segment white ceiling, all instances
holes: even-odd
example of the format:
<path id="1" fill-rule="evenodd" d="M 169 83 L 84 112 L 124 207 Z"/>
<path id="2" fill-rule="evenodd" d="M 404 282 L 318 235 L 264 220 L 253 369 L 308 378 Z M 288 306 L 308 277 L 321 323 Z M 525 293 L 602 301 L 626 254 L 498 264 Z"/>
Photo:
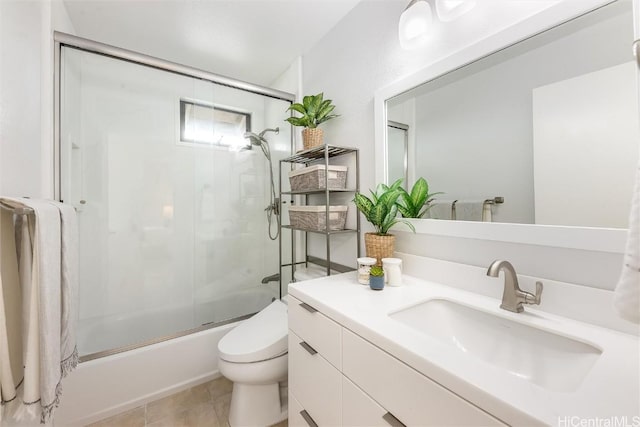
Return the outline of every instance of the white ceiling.
<path id="1" fill-rule="evenodd" d="M 349 12 L 361 0 L 64 0 L 67 11 L 78 36 L 143 53 L 249 82 L 268 86 L 300 55 L 304 54 Z"/>

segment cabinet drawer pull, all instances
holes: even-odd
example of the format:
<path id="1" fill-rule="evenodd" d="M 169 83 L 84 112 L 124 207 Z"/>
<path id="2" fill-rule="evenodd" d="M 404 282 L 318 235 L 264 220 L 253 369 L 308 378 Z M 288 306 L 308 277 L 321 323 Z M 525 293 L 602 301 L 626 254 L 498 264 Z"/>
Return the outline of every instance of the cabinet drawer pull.
<path id="1" fill-rule="evenodd" d="M 300 412 L 300 414 L 304 419 L 310 427 L 318 427 L 318 426 L 306 410 L 304 410 Z"/>
<path id="2" fill-rule="evenodd" d="M 300 303 L 299 305 L 306 310 L 311 313 L 314 313 L 318 311 L 319 310 L 317 310 L 311 306 L 305 303 Z"/>
<path id="3" fill-rule="evenodd" d="M 318 352 L 315 349 L 305 342 L 304 341 L 299 343 L 306 351 L 312 355 L 314 355 Z"/>
<path id="4" fill-rule="evenodd" d="M 394 427 L 407 427 L 401 421 L 397 419 L 394 415 L 389 412 L 387 412 L 382 418 L 390 425 Z"/>

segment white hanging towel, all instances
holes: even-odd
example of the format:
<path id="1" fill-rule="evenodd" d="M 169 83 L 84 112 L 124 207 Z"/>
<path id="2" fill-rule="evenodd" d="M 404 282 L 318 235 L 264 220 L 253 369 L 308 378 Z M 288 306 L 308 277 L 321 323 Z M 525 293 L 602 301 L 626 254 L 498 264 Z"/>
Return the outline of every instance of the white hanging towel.
<path id="1" fill-rule="evenodd" d="M 18 393 L 20 397 L 19 405 L 11 402 L 12 419 L 20 421 L 37 417 L 42 424 L 51 421 L 53 411 L 60 401 L 62 377 L 72 370 L 77 363 L 77 353 L 75 343 L 75 318 L 77 290 L 77 234 L 75 214 L 64 206 L 55 202 L 29 199 L 18 199 L 2 198 L 4 202 L 15 206 L 31 208 L 35 214 L 17 217 L 15 230 L 22 295 L 23 380 Z"/>
<path id="2" fill-rule="evenodd" d="M 61 334 L 60 338 L 61 346 L 61 371 L 64 378 L 77 366 L 79 360 L 76 342 L 75 326 L 77 322 L 79 259 L 79 241 L 76 211 L 72 206 L 54 201 L 50 201 L 58 210 L 60 215 L 61 237 Z"/>
<path id="3" fill-rule="evenodd" d="M 22 379 L 21 306 L 21 295 L 14 238 L 13 215 L 11 211 L 0 209 L 0 244 L 2 248 L 2 257 L 0 261 L 0 400 L 5 404 L 14 400 L 17 396 L 16 383 Z M 3 413 L 0 409 L 0 421 Z"/>
<path id="4" fill-rule="evenodd" d="M 622 272 L 614 293 L 614 306 L 621 318 L 640 324 L 640 166 L 636 172 L 636 178 L 635 187 L 632 199 L 626 248 Z"/>
<path id="5" fill-rule="evenodd" d="M 7 321 L 4 308 L 5 306 L 2 283 L 2 278 L 0 275 L 0 399 L 3 404 L 11 401 L 16 398 L 16 389 L 15 382 L 11 366 L 11 361 L 9 349 L 9 343 Z M 0 422 L 2 419 L 2 411 L 0 411 Z"/>
<path id="6" fill-rule="evenodd" d="M 437 200 L 431 202 L 431 207 L 425 216 L 428 218 L 434 219 L 451 220 L 452 218 L 452 209 L 454 201 L 452 200 Z"/>
<path id="7" fill-rule="evenodd" d="M 455 219 L 463 221 L 482 221 L 483 219 L 484 201 L 458 201 L 455 206 L 456 215 Z"/>

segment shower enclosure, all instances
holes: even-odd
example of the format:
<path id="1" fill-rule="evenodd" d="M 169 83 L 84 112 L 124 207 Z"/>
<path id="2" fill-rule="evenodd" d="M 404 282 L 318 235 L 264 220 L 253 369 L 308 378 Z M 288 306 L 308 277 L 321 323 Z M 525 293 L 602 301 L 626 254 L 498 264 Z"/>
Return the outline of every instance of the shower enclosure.
<path id="1" fill-rule="evenodd" d="M 269 164 L 262 150 L 244 135 L 248 132 L 259 133 L 264 129 L 279 127 L 279 132 L 263 134 L 274 162 L 291 154 L 291 127 L 284 122 L 293 95 L 252 85 L 66 35 L 56 33 L 59 73 L 57 123 L 57 183 L 60 199 L 77 207 L 80 231 L 80 298 L 78 331 L 79 351 L 85 360 L 237 320 L 259 311 L 282 294 L 277 281 L 261 282 L 278 270 L 277 243 L 270 239 L 266 211 L 273 209 Z"/>

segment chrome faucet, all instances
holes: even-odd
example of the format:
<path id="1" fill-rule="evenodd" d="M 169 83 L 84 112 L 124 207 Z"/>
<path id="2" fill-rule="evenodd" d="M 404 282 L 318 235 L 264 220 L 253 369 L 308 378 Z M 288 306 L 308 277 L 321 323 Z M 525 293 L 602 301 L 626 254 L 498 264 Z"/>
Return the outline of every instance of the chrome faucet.
<path id="1" fill-rule="evenodd" d="M 522 304 L 540 304 L 543 287 L 542 282 L 536 282 L 536 291 L 535 295 L 520 289 L 518 283 L 517 276 L 514 268 L 511 263 L 505 260 L 495 260 L 489 267 L 487 271 L 487 276 L 494 277 L 498 277 L 501 270 L 504 271 L 505 279 L 502 301 L 500 308 L 517 313 L 523 312 Z"/>

